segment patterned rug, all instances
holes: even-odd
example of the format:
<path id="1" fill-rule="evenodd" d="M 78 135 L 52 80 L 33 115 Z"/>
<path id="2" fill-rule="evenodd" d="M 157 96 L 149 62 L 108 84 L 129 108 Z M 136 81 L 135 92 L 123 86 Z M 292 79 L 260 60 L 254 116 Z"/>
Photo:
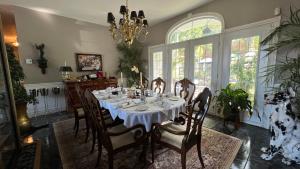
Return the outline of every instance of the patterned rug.
<path id="1" fill-rule="evenodd" d="M 81 123 L 80 130 L 77 137 L 75 139 L 73 129 L 74 119 L 68 119 L 70 120 L 61 121 L 54 124 L 53 125 L 62 163 L 63 169 L 90 169 L 95 168 L 98 153 L 96 146 L 94 152 L 90 153 L 92 143 L 91 142 L 91 138 L 87 144 L 84 140 L 85 136 L 84 124 L 82 120 Z M 240 139 L 206 128 L 203 129 L 202 153 L 206 169 L 229 169 L 242 143 Z M 148 148 L 147 158 L 146 162 L 142 162 L 139 158 L 141 153 L 142 147 L 138 147 L 124 152 L 118 153 L 114 158 L 114 168 L 117 169 L 180 169 L 181 165 L 180 154 L 167 148 L 156 146 L 155 158 L 155 162 L 151 163 L 150 145 Z M 187 154 L 187 168 L 192 169 L 202 168 L 198 158 L 196 146 L 194 146 Z M 108 169 L 108 159 L 107 152 L 103 149 L 100 165 L 98 168 L 103 169 Z"/>

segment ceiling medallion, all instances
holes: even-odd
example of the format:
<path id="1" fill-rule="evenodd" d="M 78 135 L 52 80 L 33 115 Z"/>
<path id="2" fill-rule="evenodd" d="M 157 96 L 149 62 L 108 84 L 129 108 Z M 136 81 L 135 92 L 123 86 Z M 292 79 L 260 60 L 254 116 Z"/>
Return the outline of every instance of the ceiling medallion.
<path id="1" fill-rule="evenodd" d="M 148 26 L 148 22 L 145 18 L 144 12 L 143 10 L 139 10 L 138 15 L 136 11 L 131 11 L 131 14 L 128 5 L 128 0 L 126 0 L 126 5 L 127 6 L 123 5 L 120 7 L 120 14 L 124 16 L 119 20 L 119 26 L 118 28 L 114 16 L 112 12 L 109 12 L 107 17 L 107 21 L 110 25 L 110 29 L 109 30 L 112 34 L 114 40 L 115 40 L 119 43 L 124 43 L 128 45 L 129 46 L 131 46 L 135 39 L 142 42 L 145 41 L 148 34 L 148 29 L 147 31 Z M 130 17 L 129 15 L 130 12 Z"/>

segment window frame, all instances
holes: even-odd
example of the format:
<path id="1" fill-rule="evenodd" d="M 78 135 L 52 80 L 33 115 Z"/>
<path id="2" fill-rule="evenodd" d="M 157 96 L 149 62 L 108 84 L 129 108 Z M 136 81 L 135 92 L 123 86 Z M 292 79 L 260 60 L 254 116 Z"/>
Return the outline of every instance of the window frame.
<path id="1" fill-rule="evenodd" d="M 182 26 L 190 22 L 192 22 L 196 20 L 207 19 L 213 19 L 217 20 L 221 22 L 221 32 L 216 34 L 205 36 L 198 38 L 194 38 L 197 39 L 199 39 L 207 37 L 212 36 L 218 35 L 223 33 L 225 28 L 225 24 L 223 16 L 217 13 L 211 12 L 204 12 L 206 13 L 202 13 L 191 15 L 189 15 L 188 18 L 185 18 L 177 22 L 168 30 L 167 35 L 165 40 L 165 44 L 175 44 L 170 42 L 170 37 L 172 33 Z M 193 39 L 186 40 L 188 41 L 191 40 L 195 40 Z M 180 42 L 174 42 L 177 43 L 182 43 Z M 186 41 L 182 41 L 182 42 L 186 42 Z"/>
<path id="2" fill-rule="evenodd" d="M 226 87 L 227 84 L 229 84 L 230 73 L 231 53 L 231 46 L 232 40 L 252 37 L 255 36 L 259 36 L 260 40 L 264 39 L 270 32 L 274 27 L 274 23 L 267 23 L 259 25 L 253 26 L 251 25 L 247 27 L 240 27 L 240 29 L 236 29 L 227 30 L 224 37 L 223 63 L 222 68 L 223 66 L 223 74 L 221 74 L 222 78 L 221 77 L 222 88 Z M 266 57 L 266 51 L 262 51 L 266 46 L 259 46 L 258 56 L 257 61 L 255 88 L 254 98 L 253 109 L 254 114 L 250 118 L 244 114 L 241 114 L 241 121 L 257 126 L 265 127 L 263 123 L 259 120 L 257 114 L 258 112 L 262 115 L 264 111 L 264 94 L 268 89 L 268 84 L 265 84 L 265 79 L 264 74 L 261 70 L 269 65 L 275 64 L 274 63 L 272 58 L 277 56 L 274 53 L 270 56 Z M 264 85 L 259 85 L 262 84 Z"/>
<path id="3" fill-rule="evenodd" d="M 163 65 L 167 65 L 167 50 L 165 45 L 163 44 L 159 44 L 161 45 L 150 46 L 148 49 L 148 59 L 149 63 L 148 61 L 149 70 L 148 75 L 149 73 L 149 77 L 148 77 L 150 81 L 154 80 L 153 77 L 153 54 L 157 52 L 162 52 L 162 56 L 163 58 L 162 62 L 163 66 L 162 73 L 164 78 L 167 77 L 167 67 Z"/>

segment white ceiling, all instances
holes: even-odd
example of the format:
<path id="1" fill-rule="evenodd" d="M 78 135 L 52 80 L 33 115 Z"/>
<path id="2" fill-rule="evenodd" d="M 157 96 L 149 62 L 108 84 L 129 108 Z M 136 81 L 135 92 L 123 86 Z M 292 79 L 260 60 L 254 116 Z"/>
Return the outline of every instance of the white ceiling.
<path id="1" fill-rule="evenodd" d="M 107 13 L 109 12 L 113 12 L 117 20 L 120 16 L 119 13 L 119 9 L 120 5 L 125 4 L 125 0 L 0 0 L 0 4 L 7 4 L 19 6 L 39 11 L 63 16 L 80 20 L 99 24 L 103 25 L 107 25 L 106 21 Z M 146 16 L 149 21 L 150 26 L 158 23 L 195 8 L 205 4 L 213 0 L 129 0 L 129 9 L 137 11 L 141 9 L 144 10 Z"/>

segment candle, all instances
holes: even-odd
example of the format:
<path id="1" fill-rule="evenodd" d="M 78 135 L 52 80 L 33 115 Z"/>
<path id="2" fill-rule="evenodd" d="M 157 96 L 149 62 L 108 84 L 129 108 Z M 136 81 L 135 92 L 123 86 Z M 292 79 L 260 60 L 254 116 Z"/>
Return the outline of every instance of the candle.
<path id="1" fill-rule="evenodd" d="M 67 64 L 66 59 L 64 65 L 67 66 Z"/>
<path id="2" fill-rule="evenodd" d="M 107 76 L 108 80 L 110 76 L 109 73 L 110 72 L 107 72 Z"/>
<path id="3" fill-rule="evenodd" d="M 121 71 L 121 84 L 123 87 L 123 73 Z"/>
<path id="4" fill-rule="evenodd" d="M 140 86 L 142 87 L 143 84 L 142 79 L 142 72 L 140 72 Z"/>

